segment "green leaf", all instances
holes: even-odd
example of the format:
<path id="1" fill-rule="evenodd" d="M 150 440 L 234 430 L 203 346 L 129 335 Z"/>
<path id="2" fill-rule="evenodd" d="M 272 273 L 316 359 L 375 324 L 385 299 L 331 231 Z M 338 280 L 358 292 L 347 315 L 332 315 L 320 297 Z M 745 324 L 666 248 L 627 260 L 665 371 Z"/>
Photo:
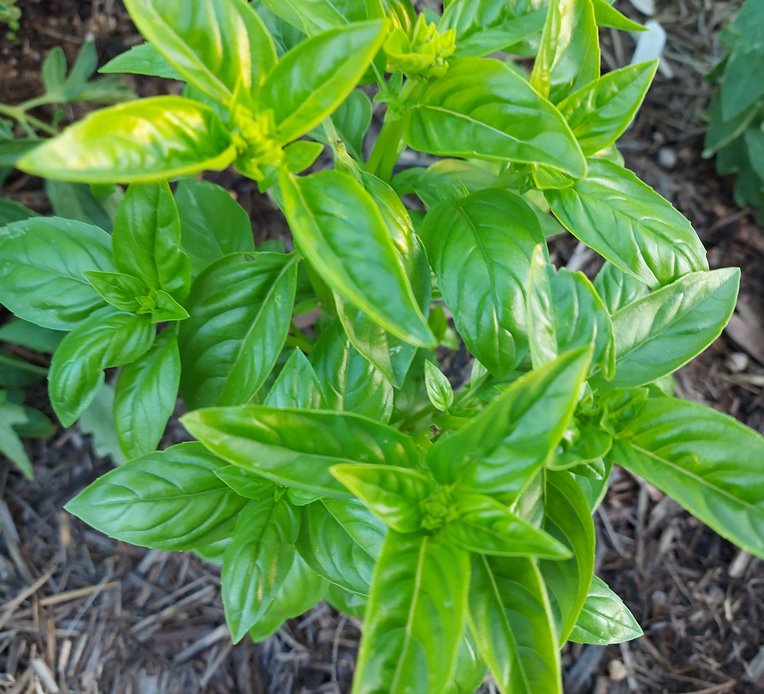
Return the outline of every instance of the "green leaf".
<path id="1" fill-rule="evenodd" d="M 0 301 L 15 315 L 38 325 L 55 330 L 71 330 L 88 317 L 97 308 L 103 305 L 103 301 L 82 275 L 86 270 L 114 271 L 111 256 L 111 239 L 105 231 L 86 224 L 57 218 L 32 218 L 0 228 L 0 240 L 3 250 L 3 258 L 0 262 Z"/>
<path id="2" fill-rule="evenodd" d="M 15 426 L 26 422 L 27 418 L 23 407 L 8 402 L 0 401 L 0 455 L 4 456 L 14 464 L 27 480 L 32 480 L 34 476 L 33 468 L 19 435 L 15 430 Z M 4 399 L 5 393 L 0 390 L 0 396 Z"/>
<path id="3" fill-rule="evenodd" d="M 186 415 L 181 419 L 188 431 L 212 451 L 229 462 L 262 475 L 278 484 L 324 495 L 346 498 L 347 493 L 328 471 L 333 464 L 358 462 L 415 468 L 418 458 L 417 448 L 409 437 L 385 425 L 355 414 L 293 409 L 278 409 L 259 406 L 243 406 L 197 410 Z"/>
<path id="4" fill-rule="evenodd" d="M 335 324 L 326 327 L 311 352 L 311 359 L 324 396 L 324 406 L 328 409 L 352 412 L 385 422 L 389 421 L 393 410 L 394 392 L 391 384 L 387 381 L 382 372 L 364 358 L 352 346 L 339 325 Z"/>
<path id="5" fill-rule="evenodd" d="M 760 558 L 764 558 L 764 475 L 761 463 L 764 458 L 764 437 L 730 417 L 703 406 L 670 397 L 647 401 L 637 416 L 628 421 L 620 431 L 610 455 L 611 460 L 643 478 L 673 498 L 686 509 L 724 537 Z"/>
<path id="6" fill-rule="evenodd" d="M 201 3 L 189 3 L 182 0 L 126 0 L 125 5 L 138 30 L 184 79 L 213 100 L 225 105 L 231 104 L 238 89 L 253 94 L 276 63 L 276 51 L 270 36 L 261 19 L 245 0 L 211 0 Z"/>
<path id="7" fill-rule="evenodd" d="M 356 595 L 368 595 L 375 560 L 379 553 L 384 539 L 385 526 L 373 517 L 365 506 L 357 501 L 325 499 L 305 507 L 297 549 L 314 571 L 332 583 Z"/>
<path id="8" fill-rule="evenodd" d="M 530 261 L 536 244 L 544 244 L 544 237 L 536 217 L 526 203 L 514 193 L 497 190 L 485 190 L 459 200 L 446 201 L 434 207 L 427 215 L 420 231 L 442 295 L 453 316 L 457 328 L 469 350 L 496 377 L 507 377 L 528 351 L 525 299 L 530 272 Z"/>
<path id="9" fill-rule="evenodd" d="M 642 630 L 632 614 L 618 595 L 614 593 L 603 580 L 594 575 L 586 601 L 576 624 L 570 636 L 572 642 L 602 646 L 626 642 L 644 635 Z"/>
<path id="10" fill-rule="evenodd" d="M 596 290 L 611 315 L 649 293 L 646 285 L 629 274 L 623 272 L 611 263 L 606 262 L 595 278 L 593 283 Z"/>
<path id="11" fill-rule="evenodd" d="M 434 341 L 405 272 L 402 261 L 396 252 L 383 217 L 370 195 L 352 175 L 335 170 L 322 172 L 298 179 L 282 173 L 279 179 L 284 201 L 284 209 L 298 249 L 333 290 L 365 312 L 384 329 L 415 346 L 434 346 Z"/>
<path id="12" fill-rule="evenodd" d="M 719 336 L 733 313 L 739 288 L 740 272 L 736 267 L 708 272 L 688 274 L 675 282 L 631 303 L 613 315 L 616 352 L 616 372 L 608 387 L 628 387 L 646 384 L 675 371 L 703 351 Z M 598 387 L 606 387 L 598 380 Z"/>
<path id="13" fill-rule="evenodd" d="M 573 91 L 600 77 L 600 53 L 598 31 L 592 0 L 559 0 L 550 4 L 540 43 L 530 80 L 531 85 L 544 97 L 549 97 L 553 103 L 558 103 Z"/>
<path id="14" fill-rule="evenodd" d="M 437 479 L 444 484 L 459 483 L 460 489 L 516 498 L 530 479 L 552 455 L 569 423 L 590 363 L 591 353 L 586 349 L 568 353 L 518 379 L 466 426 L 449 436 L 442 437 L 428 452 L 427 462 Z"/>
<path id="15" fill-rule="evenodd" d="M 39 216 L 35 212 L 27 208 L 22 204 L 10 199 L 0 198 L 0 227 L 4 226 L 13 222 L 25 220 L 34 217 Z"/>
<path id="16" fill-rule="evenodd" d="M 267 501 L 251 501 L 239 512 L 232 541 L 224 552 L 221 579 L 221 592 L 226 619 L 234 643 L 239 642 L 251 628 L 256 626 L 274 600 L 294 561 L 295 555 L 295 544 L 299 530 L 300 520 L 297 510 L 290 506 L 285 499 L 277 500 L 273 497 Z"/>
<path id="17" fill-rule="evenodd" d="M 121 190 L 103 200 L 96 197 L 90 185 L 47 179 L 44 183 L 45 192 L 53 208 L 55 216 L 87 223 L 108 231 L 112 230 L 116 206 L 121 198 Z"/>
<path id="18" fill-rule="evenodd" d="M 428 498 L 434 489 L 434 484 L 427 476 L 418 471 L 389 465 L 343 464 L 333 466 L 330 471 L 353 495 L 363 501 L 374 516 L 396 532 L 403 533 L 411 533 L 419 531 L 422 527 L 423 514 L 420 504 Z"/>
<path id="19" fill-rule="evenodd" d="M 111 458 L 115 465 L 122 465 L 127 461 L 118 442 L 115 424 L 114 410 L 115 390 L 109 383 L 104 383 L 97 392 L 93 400 L 82 413 L 78 422 L 78 428 L 82 433 L 91 437 L 91 445 L 95 453 L 102 458 Z"/>
<path id="20" fill-rule="evenodd" d="M 385 692 L 391 694 L 401 694 L 412 691 L 412 686 L 423 692 L 443 692 L 451 679 L 464 626 L 470 570 L 468 553 L 441 542 L 435 537 L 424 535 L 401 535 L 389 531 L 376 566 L 364 620 L 364 631 L 354 679 L 354 692 Z"/>
<path id="21" fill-rule="evenodd" d="M 612 378 L 615 368 L 615 348 L 612 323 L 608 312 L 588 278 L 582 272 L 571 272 L 563 268 L 558 271 L 546 261 L 540 247 L 535 254 L 531 274 L 531 284 L 527 302 L 528 328 L 533 366 L 538 367 L 568 351 L 590 345 L 594 347 L 592 366 L 597 366 L 607 378 Z"/>
<path id="22" fill-rule="evenodd" d="M 426 360 L 424 363 L 424 368 L 425 386 L 428 398 L 433 406 L 438 410 L 442 412 L 447 412 L 452 406 L 454 402 L 454 394 L 453 389 L 448 379 L 432 361 Z"/>
<path id="23" fill-rule="evenodd" d="M 52 353 L 56 348 L 64 336 L 62 332 L 51 330 L 21 319 L 15 318 L 0 326 L 0 340 L 20 345 L 41 353 Z"/>
<path id="24" fill-rule="evenodd" d="M 160 184 L 130 186 L 116 213 L 113 235 L 113 250 L 115 264 L 120 271 L 142 279 L 152 288 L 164 290 L 180 302 L 187 296 L 191 284 L 189 261 L 181 246 L 181 226 L 177 208 L 169 185 L 165 182 Z"/>
<path id="25" fill-rule="evenodd" d="M 570 553 L 566 547 L 543 531 L 538 529 L 489 496 L 468 494 L 455 497 L 453 504 L 453 513 L 455 518 L 444 527 L 443 536 L 456 545 L 475 553 L 502 556 L 525 556 L 529 555 L 552 559 L 564 559 L 569 557 Z"/>
<path id="26" fill-rule="evenodd" d="M 570 549 L 573 558 L 563 561 L 542 561 L 540 566 L 550 597 L 560 647 L 568 640 L 586 601 L 593 574 L 595 551 L 595 534 L 593 522 L 587 499 L 570 473 L 549 471 L 546 477 L 545 518 L 544 529 Z"/>
<path id="27" fill-rule="evenodd" d="M 421 312 L 425 317 L 429 314 L 431 293 L 431 275 L 425 250 L 415 231 L 409 212 L 393 189 L 377 177 L 364 172 L 363 184 L 378 206 L 396 251 L 400 258 Z M 382 372 L 387 380 L 396 387 L 401 387 L 412 364 L 417 348 L 392 335 L 374 321 L 363 311 L 335 294 L 335 300 L 338 316 L 347 335 L 354 347 L 367 359 Z"/>
<path id="28" fill-rule="evenodd" d="M 156 290 L 148 286 L 145 281 L 134 276 L 121 273 L 87 271 L 83 274 L 105 302 L 119 310 L 139 315 L 149 315 L 154 323 L 185 320 L 189 317 L 187 311 L 168 294 L 161 290 Z"/>
<path id="29" fill-rule="evenodd" d="M 368 96 L 360 90 L 353 90 L 331 117 L 336 130 L 346 149 L 353 158 L 359 162 L 363 160 L 364 151 L 363 147 L 366 134 L 371 124 L 373 115 L 373 106 Z"/>
<path id="30" fill-rule="evenodd" d="M 588 156 L 595 154 L 612 144 L 624 133 L 636 114 L 654 77 L 658 64 L 658 60 L 631 65 L 613 71 L 576 91 L 565 98 L 558 107 L 579 142 L 584 154 Z"/>
<path id="31" fill-rule="evenodd" d="M 238 252 L 251 252 L 255 250 L 252 225 L 248 214 L 224 188 L 215 184 L 194 179 L 182 179 L 178 185 L 176 193 L 176 202 L 180 217 L 183 248 L 189 255 L 194 276 L 198 275 L 214 261 L 226 255 Z"/>
<path id="32" fill-rule="evenodd" d="M 297 617 L 313 608 L 326 595 L 328 583 L 313 571 L 299 555 L 295 553 L 291 567 L 280 583 L 276 587 L 273 599 L 254 627 L 249 630 L 249 636 L 255 642 L 263 641 L 277 631 L 287 619 Z"/>
<path id="33" fill-rule="evenodd" d="M 181 373 L 176 330 L 165 330 L 157 338 L 152 348 L 140 360 L 124 367 L 120 372 L 116 386 L 114 408 L 114 420 L 121 449 L 128 459 L 147 455 L 158 446 L 168 421 L 175 408 Z"/>
<path id="34" fill-rule="evenodd" d="M 341 105 L 362 77 L 384 40 L 383 23 L 376 21 L 358 23 L 324 32 L 306 40 L 285 54 L 268 76 L 258 96 L 258 108 L 263 111 L 272 110 L 276 125 L 275 140 L 286 143 L 296 139 L 318 125 Z"/>
<path id="35" fill-rule="evenodd" d="M 181 393 L 190 409 L 213 405 L 245 404 L 254 396 L 266 380 L 274 366 L 285 342 L 291 321 L 291 313 L 296 290 L 297 260 L 295 256 L 273 253 L 238 253 L 224 257 L 210 265 L 195 281 L 185 306 L 192 317 L 181 324 L 179 337 L 182 365 Z"/>
<path id="36" fill-rule="evenodd" d="M 142 356 L 151 348 L 155 338 L 155 332 L 149 318 L 116 311 L 109 306 L 94 313 L 65 337 L 53 356 L 49 374 L 49 394 L 52 406 L 63 426 L 71 426 L 92 401 L 104 381 L 103 369 L 131 364 Z"/>
<path id="37" fill-rule="evenodd" d="M 223 170 L 231 164 L 236 154 L 230 135 L 214 110 L 198 102 L 176 96 L 159 96 L 127 103 L 93 112 L 67 129 L 60 135 L 42 144 L 23 156 L 17 163 L 17 168 L 30 174 L 74 182 L 109 183 L 152 182 L 212 170 Z"/>
<path id="38" fill-rule="evenodd" d="M 754 75 L 764 67 L 764 52 L 758 42 L 739 41 L 733 49 L 728 59 L 720 89 L 722 108 L 722 115 L 725 121 L 730 121 L 752 104 L 760 101 L 764 94 L 764 87 L 759 80 L 755 79 Z"/>
<path id="39" fill-rule="evenodd" d="M 46 369 L 9 355 L 0 350 L 0 386 L 17 387 L 21 388 L 42 382 L 46 377 L 47 373 Z"/>
<path id="40" fill-rule="evenodd" d="M 478 556 L 473 560 L 469 604 L 469 623 L 480 652 L 501 691 L 516 694 L 563 694 L 559 649 L 549 601 L 544 583 L 535 562 L 527 558 L 503 558 Z"/>
<path id="41" fill-rule="evenodd" d="M 148 43 L 144 43 L 132 47 L 115 57 L 99 68 L 99 72 L 105 74 L 132 74 L 156 77 L 167 79 L 182 80 L 184 79 L 173 66 L 171 66 L 158 50 Z"/>
<path id="42" fill-rule="evenodd" d="M 235 521 L 246 501 L 235 494 L 213 473 L 225 464 L 196 443 L 185 443 L 129 462 L 99 478 L 66 505 L 66 510 L 107 535 L 135 545 L 173 551 L 189 550 L 230 536 Z"/>
<path id="43" fill-rule="evenodd" d="M 613 7 L 610 0 L 593 0 L 593 4 L 596 21 L 599 27 L 607 27 L 625 31 L 646 31 L 644 26 L 632 20 Z"/>
<path id="44" fill-rule="evenodd" d="M 418 97 L 406 119 L 405 140 L 414 149 L 434 155 L 541 164 L 579 178 L 586 174 L 586 162 L 578 144 L 559 111 L 534 91 L 526 80 L 501 61 L 477 58 L 467 58 L 453 61 L 445 77 L 431 82 Z"/>
<path id="45" fill-rule="evenodd" d="M 233 465 L 227 465 L 220 468 L 215 471 L 216 476 L 220 479 L 229 487 L 239 495 L 247 499 L 261 501 L 273 498 L 276 487 L 273 482 L 255 474 Z"/>
<path id="46" fill-rule="evenodd" d="M 342 26 L 351 21 L 359 21 L 367 17 L 365 3 L 354 0 L 333 0 L 329 3 L 322 0 L 263 0 L 263 4 L 276 15 L 309 36 L 336 26 Z"/>
<path id="47" fill-rule="evenodd" d="M 589 163 L 589 176 L 569 188 L 544 192 L 556 217 L 573 235 L 619 268 L 653 288 L 669 283 L 689 272 L 707 270 L 708 266 L 704 249 L 689 221 L 668 202 L 629 171 L 611 162 L 593 158 Z"/>
<path id="48" fill-rule="evenodd" d="M 323 404 L 324 396 L 321 384 L 312 366 L 306 357 L 299 349 L 295 349 L 285 363 L 272 386 L 264 403 L 267 407 L 280 408 L 319 409 Z"/>
<path id="49" fill-rule="evenodd" d="M 452 679 L 448 684 L 444 694 L 472 694 L 479 689 L 486 677 L 487 669 L 485 664 L 479 654 L 477 646 L 469 631 L 466 631 L 460 643 Z"/>

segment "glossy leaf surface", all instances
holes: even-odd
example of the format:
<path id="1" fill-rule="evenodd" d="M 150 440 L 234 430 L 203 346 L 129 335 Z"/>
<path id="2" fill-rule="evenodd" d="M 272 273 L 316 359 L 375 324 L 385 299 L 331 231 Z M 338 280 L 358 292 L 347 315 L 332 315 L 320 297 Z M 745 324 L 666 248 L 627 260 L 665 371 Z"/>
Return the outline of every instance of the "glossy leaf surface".
<path id="1" fill-rule="evenodd" d="M 643 632 L 634 617 L 618 595 L 616 595 L 603 580 L 594 575 L 586 601 L 570 637 L 572 642 L 604 646 L 629 641 L 642 636 Z"/>
<path id="2" fill-rule="evenodd" d="M 319 409 L 323 404 L 324 396 L 321 384 L 311 364 L 305 356 L 299 349 L 295 349 L 285 363 L 270 390 L 264 404 L 269 407 L 282 408 Z"/>

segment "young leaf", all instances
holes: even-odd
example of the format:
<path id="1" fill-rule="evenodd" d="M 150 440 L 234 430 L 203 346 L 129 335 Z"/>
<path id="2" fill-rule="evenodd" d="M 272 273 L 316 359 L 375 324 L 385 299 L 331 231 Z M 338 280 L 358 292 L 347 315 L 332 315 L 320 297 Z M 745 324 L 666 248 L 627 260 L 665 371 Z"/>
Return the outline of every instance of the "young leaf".
<path id="1" fill-rule="evenodd" d="M 134 276 L 120 273 L 88 271 L 84 273 L 86 278 L 106 303 L 119 310 L 138 315 L 149 315 L 154 323 L 185 320 L 189 317 L 187 311 L 166 292 L 149 287 L 145 281 Z"/>
<path id="2" fill-rule="evenodd" d="M 384 40 L 383 23 L 375 21 L 358 23 L 324 32 L 304 41 L 286 54 L 269 74 L 258 96 L 258 109 L 273 111 L 276 126 L 274 137 L 280 142 L 291 142 L 318 125 L 341 105 L 362 77 Z"/>
<path id="3" fill-rule="evenodd" d="M 689 221 L 665 200 L 628 170 L 604 159 L 591 159 L 589 163 L 589 173 L 586 179 L 576 182 L 572 187 L 559 190 L 548 190 L 545 194 L 555 216 L 572 234 L 623 271 L 632 275 L 652 288 L 667 284 L 690 272 L 707 270 L 706 253 Z"/>
<path id="4" fill-rule="evenodd" d="M 107 535 L 135 545 L 173 551 L 189 550 L 230 536 L 236 518 L 247 501 L 231 491 L 214 473 L 225 464 L 196 443 L 185 443 L 129 462 L 111 471 L 91 484 L 65 506 L 66 510 Z"/>
<path id="5" fill-rule="evenodd" d="M 564 559 L 570 556 L 568 548 L 543 531 L 536 528 L 497 501 L 487 496 L 470 494 L 455 497 L 454 501 L 453 514 L 455 518 L 444 527 L 443 535 L 448 541 L 475 553 L 500 556 L 525 556 L 530 555 L 552 559 Z"/>
<path id="6" fill-rule="evenodd" d="M 187 296 L 191 282 L 189 261 L 181 246 L 181 225 L 176 204 L 168 184 L 164 182 L 160 184 L 130 186 L 117 210 L 113 234 L 113 253 L 116 266 L 122 272 L 143 279 L 151 288 L 164 290 L 180 302 Z"/>
<path id="7" fill-rule="evenodd" d="M 184 80 L 183 76 L 173 67 L 166 60 L 158 50 L 148 43 L 144 43 L 132 47 L 112 59 L 100 68 L 99 72 L 103 74 L 135 74 L 177 80 Z"/>
<path id="8" fill-rule="evenodd" d="M 298 545 L 299 552 L 314 571 L 335 585 L 357 595 L 368 595 L 375 560 L 380 552 L 385 532 L 385 526 L 370 514 L 364 505 L 354 500 L 336 501 L 325 499 L 305 507 Z"/>
<path id="9" fill-rule="evenodd" d="M 629 274 L 623 272 L 611 263 L 606 262 L 595 278 L 593 283 L 596 290 L 606 307 L 609 313 L 613 314 L 637 300 L 647 295 L 649 291 L 646 285 Z"/>
<path id="10" fill-rule="evenodd" d="M 5 392 L 0 390 L 0 456 L 4 456 L 14 464 L 27 480 L 32 480 L 34 476 L 33 468 L 23 444 L 15 427 L 26 422 L 27 418 L 23 407 L 5 401 Z"/>
<path id="11" fill-rule="evenodd" d="M 276 51 L 270 36 L 259 16 L 245 0 L 211 0 L 201 3 L 189 3 L 182 0 L 126 0 L 125 5 L 138 30 L 184 79 L 213 100 L 225 105 L 230 105 L 238 88 L 253 93 L 276 64 Z"/>
<path id="12" fill-rule="evenodd" d="M 336 478 L 367 506 L 373 515 L 393 530 L 400 533 L 412 533 L 422 529 L 423 512 L 420 506 L 434 490 L 434 484 L 429 478 L 419 471 L 387 465 L 343 464 L 333 466 L 329 471 Z"/>
<path id="13" fill-rule="evenodd" d="M 291 409 L 277 409 L 258 406 L 200 409 L 182 417 L 183 426 L 213 452 L 234 464 L 257 473 L 279 484 L 325 495 L 346 498 L 347 493 L 328 471 L 333 464 L 358 462 L 415 468 L 418 458 L 417 448 L 409 437 L 385 425 L 355 414 Z"/>
<path id="14" fill-rule="evenodd" d="M 452 406 L 454 402 L 454 394 L 453 389 L 448 379 L 432 361 L 426 360 L 424 363 L 425 386 L 429 400 L 436 409 L 442 412 L 447 412 Z"/>
<path id="15" fill-rule="evenodd" d="M 323 393 L 321 384 L 311 364 L 300 349 L 295 349 L 285 363 L 272 386 L 264 403 L 267 407 L 280 408 L 319 409 L 325 397 Z"/>
<path id="16" fill-rule="evenodd" d="M 434 537 L 426 535 L 400 535 L 391 531 L 387 536 L 376 566 L 364 620 L 364 631 L 354 681 L 354 692 L 386 692 L 400 694 L 410 691 L 414 682 L 420 691 L 443 692 L 451 678 L 464 626 L 470 569 L 468 552 L 443 543 Z"/>
<path id="17" fill-rule="evenodd" d="M 104 380 L 103 369 L 130 364 L 143 356 L 151 347 L 155 338 L 155 332 L 149 318 L 116 311 L 109 306 L 94 313 L 64 338 L 53 357 L 49 374 L 49 396 L 55 412 L 64 426 L 72 425 L 92 401 Z"/>
<path id="18" fill-rule="evenodd" d="M 587 156 L 593 155 L 614 143 L 625 131 L 633 119 L 643 100 L 658 67 L 658 60 L 632 65 L 613 71 L 591 83 L 587 84 L 563 100 L 558 107 L 579 142 L 583 152 Z"/>
<path id="19" fill-rule="evenodd" d="M 624 31 L 645 31 L 645 27 L 624 15 L 611 4 L 612 0 L 593 0 L 593 4 L 596 20 L 599 27 L 608 27 Z"/>
<path id="20" fill-rule="evenodd" d="M 427 317 L 430 308 L 431 286 L 429 263 L 423 246 L 416 234 L 408 211 L 392 188 L 380 179 L 368 173 L 363 173 L 363 185 L 374 199 L 384 220 L 395 250 L 400 257 L 418 305 L 423 315 Z M 396 387 L 402 386 L 418 348 L 392 335 L 374 321 L 363 311 L 335 294 L 338 316 L 347 335 L 354 347 L 367 359 L 384 374 L 385 378 Z"/>
<path id="21" fill-rule="evenodd" d="M 324 406 L 329 409 L 352 412 L 385 422 L 389 421 L 393 410 L 394 392 L 392 387 L 380 370 L 364 358 L 352 346 L 339 325 L 335 323 L 326 327 L 311 352 L 311 358 L 324 398 Z"/>
<path id="22" fill-rule="evenodd" d="M 469 602 L 469 623 L 480 652 L 501 691 L 514 694 L 562 694 L 562 680 L 558 641 L 545 586 L 535 562 L 525 557 L 505 558 L 478 556 L 473 560 Z"/>
<path id="23" fill-rule="evenodd" d="M 294 561 L 295 555 L 295 544 L 299 530 L 300 515 L 285 499 L 277 500 L 273 498 L 263 501 L 251 501 L 239 512 L 232 541 L 224 552 L 221 576 L 221 591 L 226 619 L 234 643 L 238 642 L 257 624 L 275 598 Z"/>
<path id="24" fill-rule="evenodd" d="M 600 74 L 600 54 L 598 29 L 591 0 L 559 0 L 550 4 L 538 51 L 529 82 L 539 94 L 550 99 L 554 103 L 558 103 L 571 92 L 597 79 Z"/>
<path id="25" fill-rule="evenodd" d="M 691 273 L 671 284 L 628 305 L 613 315 L 613 325 L 616 349 L 616 373 L 608 387 L 631 387 L 646 384 L 675 371 L 704 350 L 719 336 L 733 313 L 739 288 L 740 272 L 736 267 L 708 272 Z M 599 387 L 605 386 L 598 380 Z"/>
<path id="26" fill-rule="evenodd" d="M 603 646 L 626 642 L 637 638 L 643 635 L 642 631 L 634 617 L 618 595 L 613 592 L 603 580 L 594 575 L 586 601 L 570 637 L 571 642 Z"/>
<path id="27" fill-rule="evenodd" d="M 436 477 L 443 484 L 459 483 L 460 489 L 515 498 L 531 478 L 549 458 L 557 446 L 572 416 L 591 358 L 590 350 L 578 350 L 566 354 L 518 379 L 466 426 L 450 436 L 442 437 L 429 451 L 426 462 Z"/>
<path id="28" fill-rule="evenodd" d="M 116 384 L 114 408 L 114 421 L 120 446 L 128 460 L 151 453 L 159 444 L 167 423 L 175 408 L 181 372 L 176 330 L 166 330 L 158 336 L 150 351 L 137 361 L 122 368 Z"/>
<path id="29" fill-rule="evenodd" d="M 71 330 L 88 317 L 97 308 L 103 306 L 103 301 L 83 275 L 88 270 L 114 271 L 111 256 L 111 239 L 106 232 L 90 225 L 54 217 L 50 218 L 33 218 L 13 223 L 0 229 L 3 259 L 0 263 L 0 301 L 17 316 L 41 326 L 55 330 Z"/>
<path id="30" fill-rule="evenodd" d="M 91 183 L 117 183 L 150 182 L 194 174 L 207 170 L 223 170 L 233 162 L 236 152 L 229 133 L 214 110 L 199 102 L 176 96 L 159 96 L 131 102 L 93 112 L 67 129 L 60 135 L 43 143 L 19 159 L 16 167 L 30 174 L 67 181 Z"/>
<path id="31" fill-rule="evenodd" d="M 430 154 L 522 163 L 538 163 L 580 179 L 586 172 L 586 162 L 578 144 L 560 113 L 547 101 L 539 96 L 526 81 L 503 62 L 490 59 L 467 58 L 453 61 L 446 76 L 430 83 L 417 98 L 406 119 L 405 140 L 410 147 Z"/>
<path id="32" fill-rule="evenodd" d="M 247 213 L 224 188 L 215 184 L 190 178 L 180 180 L 176 192 L 176 202 L 180 218 L 182 233 L 182 246 L 189 255 L 194 276 L 198 275 L 213 262 L 226 255 L 239 252 L 253 252 L 255 248 L 253 237 L 252 224 Z"/>
<path id="33" fill-rule="evenodd" d="M 180 325 L 179 340 L 182 364 L 181 392 L 186 403 L 191 409 L 214 405 L 244 404 L 254 396 L 268 377 L 284 345 L 291 321 L 291 312 L 296 290 L 297 262 L 296 256 L 272 253 L 237 253 L 222 258 L 208 267 L 195 281 L 186 304 L 191 317 Z"/>
<path id="34" fill-rule="evenodd" d="M 669 495 L 685 508 L 721 535 L 758 557 L 764 558 L 764 480 L 761 462 L 764 458 L 764 439 L 757 433 L 728 416 L 701 405 L 670 398 L 647 401 L 637 416 L 627 421 L 620 431 L 609 457 L 611 461 L 642 477 Z"/>
<path id="35" fill-rule="evenodd" d="M 546 476 L 545 520 L 544 529 L 570 549 L 573 558 L 563 561 L 542 561 L 540 566 L 548 591 L 560 646 L 568 639 L 585 604 L 593 576 L 595 549 L 595 533 L 591 513 L 585 496 L 570 473 L 549 471 Z"/>
<path id="36" fill-rule="evenodd" d="M 333 290 L 364 311 L 383 328 L 413 345 L 429 347 L 434 345 L 434 341 L 404 270 L 402 261 L 397 255 L 381 213 L 368 192 L 351 175 L 336 170 L 323 172 L 299 179 L 282 173 L 279 179 L 284 201 L 284 209 L 298 249 Z"/>
<path id="37" fill-rule="evenodd" d="M 525 299 L 530 271 L 530 260 L 536 244 L 544 244 L 544 238 L 535 215 L 520 197 L 507 191 L 486 190 L 462 199 L 443 202 L 429 212 L 421 228 L 420 233 L 446 304 L 453 314 L 455 324 L 470 351 L 496 377 L 508 376 L 527 352 L 528 346 Z"/>

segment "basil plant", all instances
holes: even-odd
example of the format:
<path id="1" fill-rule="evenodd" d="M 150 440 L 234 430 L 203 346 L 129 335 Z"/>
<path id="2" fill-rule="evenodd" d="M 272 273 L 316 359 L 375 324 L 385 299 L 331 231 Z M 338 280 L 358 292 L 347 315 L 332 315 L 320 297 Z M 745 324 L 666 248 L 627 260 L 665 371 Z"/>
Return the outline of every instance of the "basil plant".
<path id="1" fill-rule="evenodd" d="M 321 600 L 364 621 L 354 692 L 472 693 L 489 673 L 503 693 L 561 693 L 560 647 L 568 641 L 603 645 L 633 639 L 642 633 L 627 607 L 594 572 L 595 532 L 592 518 L 615 464 L 650 482 L 726 538 L 764 558 L 764 438 L 716 410 L 672 397 L 670 375 L 716 340 L 733 312 L 740 280 L 737 268 L 709 270 L 705 250 L 688 220 L 625 167 L 614 144 L 637 112 L 657 64 L 635 64 L 601 76 L 598 28 L 638 29 L 606 0 L 446 0 L 442 14 L 416 13 L 409 0 L 124 0 L 146 42 L 117 57 L 103 71 L 157 75 L 185 82 L 183 95 L 146 98 L 96 111 L 22 157 L 16 166 L 33 175 L 100 186 L 128 183 L 111 232 L 81 222 L 36 216 L 1 229 L 0 300 L 22 319 L 67 333 L 51 359 L 49 397 L 63 426 L 74 424 L 105 381 L 105 370 L 117 367 L 113 420 L 127 463 L 98 479 L 67 505 L 68 510 L 111 537 L 146 547 L 197 553 L 222 565 L 222 600 L 232 638 L 261 640 Z M 197 175 L 232 167 L 270 193 L 286 219 L 292 238 L 255 247 L 249 217 L 227 192 Z M 568 232 L 606 260 L 594 280 L 550 263 L 547 238 Z M 453 327 L 475 361 L 470 376 L 455 392 L 438 362 L 439 345 L 455 343 Z M 180 420 L 195 441 L 156 450 L 180 392 L 187 413 Z M 385 115 L 381 131 L 369 137 L 373 95 Z"/>

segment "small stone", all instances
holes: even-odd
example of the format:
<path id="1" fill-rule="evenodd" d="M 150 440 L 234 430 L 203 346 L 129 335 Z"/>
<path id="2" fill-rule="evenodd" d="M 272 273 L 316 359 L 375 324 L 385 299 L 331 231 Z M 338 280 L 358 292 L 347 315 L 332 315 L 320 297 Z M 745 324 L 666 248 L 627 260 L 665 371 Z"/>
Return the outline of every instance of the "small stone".
<path id="1" fill-rule="evenodd" d="M 617 659 L 611 660 L 608 665 L 608 672 L 611 680 L 617 682 L 625 680 L 628 675 L 628 671 L 623 662 Z"/>
<path id="2" fill-rule="evenodd" d="M 749 364 L 749 359 L 748 355 L 742 352 L 734 352 L 729 355 L 727 362 L 728 369 L 734 373 L 740 373 L 746 370 Z"/>
<path id="3" fill-rule="evenodd" d="M 674 150 L 669 148 L 660 148 L 658 155 L 660 165 L 665 169 L 670 170 L 676 166 L 678 157 Z"/>

